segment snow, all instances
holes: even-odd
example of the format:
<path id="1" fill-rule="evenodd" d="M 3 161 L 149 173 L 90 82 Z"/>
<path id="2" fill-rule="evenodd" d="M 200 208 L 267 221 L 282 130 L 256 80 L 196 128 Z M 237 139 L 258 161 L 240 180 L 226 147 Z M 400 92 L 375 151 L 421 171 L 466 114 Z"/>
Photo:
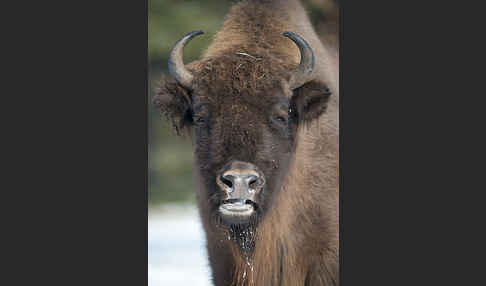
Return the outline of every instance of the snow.
<path id="1" fill-rule="evenodd" d="M 165 204 L 156 209 L 149 209 L 148 228 L 148 286 L 180 286 L 184 285 L 207 286 L 212 285 L 210 278 L 210 269 L 208 263 L 204 232 L 199 217 L 196 206 L 192 205 L 179 205 Z"/>

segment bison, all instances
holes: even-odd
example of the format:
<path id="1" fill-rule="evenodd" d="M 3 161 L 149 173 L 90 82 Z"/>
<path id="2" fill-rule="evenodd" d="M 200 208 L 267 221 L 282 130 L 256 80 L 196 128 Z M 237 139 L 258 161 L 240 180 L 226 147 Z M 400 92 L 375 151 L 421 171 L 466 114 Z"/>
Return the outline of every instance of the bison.
<path id="1" fill-rule="evenodd" d="M 183 36 L 171 50 L 168 64 L 170 77 L 163 78 L 152 101 L 168 119 L 178 134 L 188 134 L 194 142 L 195 154 L 194 174 L 197 185 L 197 201 L 207 240 L 207 247 L 214 285 L 339 285 L 339 236 L 338 153 L 339 119 L 338 52 L 320 42 L 301 3 L 295 0 L 249 0 L 235 4 L 227 15 L 222 27 L 200 59 L 184 66 L 183 59 L 183 48 L 189 41 L 204 32 L 195 31 Z"/>

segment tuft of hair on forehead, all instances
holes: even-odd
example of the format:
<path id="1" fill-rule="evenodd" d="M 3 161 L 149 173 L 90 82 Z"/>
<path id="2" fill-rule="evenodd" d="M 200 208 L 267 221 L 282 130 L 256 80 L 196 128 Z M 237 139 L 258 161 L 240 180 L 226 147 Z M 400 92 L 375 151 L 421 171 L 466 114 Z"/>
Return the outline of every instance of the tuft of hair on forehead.
<path id="1" fill-rule="evenodd" d="M 288 64 L 287 55 L 274 52 L 270 53 L 268 52 L 252 53 L 236 48 L 234 50 L 223 55 L 215 57 L 209 57 L 200 61 L 195 69 L 197 84 L 201 90 L 205 90 L 213 96 L 220 94 L 222 97 L 231 94 L 262 95 L 262 93 L 275 88 L 281 87 L 282 80 L 288 80 L 290 75 L 289 71 L 296 66 L 292 64 Z"/>

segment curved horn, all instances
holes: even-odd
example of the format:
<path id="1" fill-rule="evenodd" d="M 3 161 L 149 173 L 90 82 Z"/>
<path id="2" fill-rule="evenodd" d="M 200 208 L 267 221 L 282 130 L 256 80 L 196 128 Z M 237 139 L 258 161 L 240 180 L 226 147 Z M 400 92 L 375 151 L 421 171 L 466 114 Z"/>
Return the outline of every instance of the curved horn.
<path id="1" fill-rule="evenodd" d="M 170 75 L 175 78 L 175 80 L 185 88 L 192 89 L 193 76 L 185 67 L 183 60 L 183 50 L 185 46 L 192 38 L 196 36 L 205 33 L 200 30 L 198 31 L 193 31 L 187 34 L 180 39 L 173 47 L 170 52 L 168 63 L 168 70 Z"/>
<path id="2" fill-rule="evenodd" d="M 299 87 L 313 79 L 311 76 L 314 69 L 314 63 L 315 61 L 313 52 L 311 48 L 307 42 L 300 36 L 294 33 L 290 32 L 284 32 L 283 35 L 287 37 L 293 41 L 298 47 L 300 51 L 301 58 L 300 63 L 291 78 L 290 82 L 291 90 Z"/>

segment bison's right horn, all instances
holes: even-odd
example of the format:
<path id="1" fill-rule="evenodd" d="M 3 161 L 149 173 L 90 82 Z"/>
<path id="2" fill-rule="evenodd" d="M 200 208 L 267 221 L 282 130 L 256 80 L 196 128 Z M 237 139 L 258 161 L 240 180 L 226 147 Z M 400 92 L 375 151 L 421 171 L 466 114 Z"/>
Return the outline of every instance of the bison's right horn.
<path id="1" fill-rule="evenodd" d="M 188 89 L 192 90 L 192 86 L 193 76 L 186 68 L 183 62 L 183 50 L 185 46 L 192 38 L 196 36 L 205 33 L 200 30 L 198 31 L 193 31 L 187 34 L 178 41 L 173 47 L 170 52 L 168 63 L 168 70 L 170 75 L 175 78 L 176 81 L 184 87 Z"/>
<path id="2" fill-rule="evenodd" d="M 295 89 L 312 80 L 312 73 L 314 69 L 314 55 L 312 50 L 308 43 L 300 36 L 294 33 L 290 32 L 284 32 L 283 35 L 287 37 L 293 41 L 298 47 L 300 51 L 301 60 L 299 65 L 292 76 L 290 83 L 291 89 Z"/>

